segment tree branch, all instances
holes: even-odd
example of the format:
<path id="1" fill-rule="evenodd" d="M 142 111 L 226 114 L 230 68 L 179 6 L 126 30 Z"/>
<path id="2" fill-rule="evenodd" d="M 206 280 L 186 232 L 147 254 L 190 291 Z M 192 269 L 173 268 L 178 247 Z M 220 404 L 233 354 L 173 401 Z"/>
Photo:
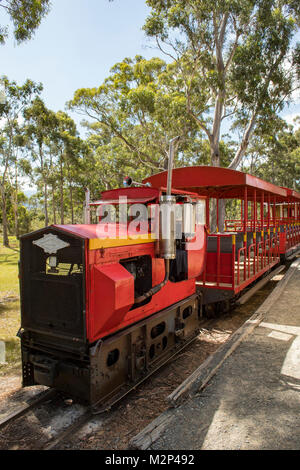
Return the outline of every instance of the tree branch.
<path id="1" fill-rule="evenodd" d="M 244 132 L 242 140 L 240 145 L 236 153 L 234 158 L 228 167 L 228 168 L 232 169 L 236 169 L 240 163 L 246 151 L 249 144 L 249 140 L 253 132 L 255 126 L 257 114 L 256 110 L 254 110 L 252 114 L 251 118 Z"/>

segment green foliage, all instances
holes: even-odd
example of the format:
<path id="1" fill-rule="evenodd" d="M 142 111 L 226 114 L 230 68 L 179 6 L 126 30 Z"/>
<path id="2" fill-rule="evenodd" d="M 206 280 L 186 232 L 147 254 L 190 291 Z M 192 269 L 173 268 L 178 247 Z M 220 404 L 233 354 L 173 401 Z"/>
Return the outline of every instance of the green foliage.
<path id="1" fill-rule="evenodd" d="M 39 95 L 43 89 L 42 83 L 36 83 L 31 80 L 27 79 L 24 84 L 20 86 L 14 81 L 10 81 L 7 76 L 2 76 L 0 80 L 5 94 L 6 99 L 4 103 L 0 103 L 0 118 L 3 118 L 11 122 L 18 119 L 18 118 L 25 108 L 25 107 L 29 105 L 35 96 Z"/>
<path id="2" fill-rule="evenodd" d="M 18 230 L 20 235 L 27 233 L 30 231 L 32 216 L 28 208 L 28 199 L 22 191 L 18 191 L 17 196 L 17 209 L 18 223 L 19 225 Z M 6 207 L 6 211 L 8 227 L 8 231 L 11 236 L 15 233 L 15 218 L 13 202 L 14 200 L 14 187 L 8 184 L 5 190 L 6 200 L 7 204 Z M 3 218 L 2 210 L 0 207 L 0 224 L 4 223 L 3 222 Z"/>
<path id="3" fill-rule="evenodd" d="M 0 9 L 2 8 L 6 13 L 13 26 L 13 34 L 18 44 L 24 41 L 31 39 L 35 31 L 39 26 L 43 17 L 47 15 L 50 10 L 50 0 L 0 0 Z M 0 43 L 3 44 L 8 36 L 8 27 L 0 25 Z"/>
<path id="4" fill-rule="evenodd" d="M 122 155 L 121 159 L 127 159 L 130 167 L 137 169 L 142 166 L 144 171 L 148 174 L 166 168 L 169 140 L 179 135 L 178 148 L 179 155 L 191 147 L 198 131 L 197 127 L 186 111 L 185 98 L 180 85 L 177 81 L 172 68 L 159 58 L 147 60 L 138 55 L 134 60 L 127 58 L 122 62 L 115 65 L 111 70 L 111 74 L 100 87 L 91 89 L 81 89 L 76 91 L 73 98 L 68 107 L 86 116 L 90 120 L 85 123 L 91 136 L 98 136 L 92 141 L 99 146 L 110 145 L 109 153 L 114 152 L 117 146 Z"/>
<path id="5" fill-rule="evenodd" d="M 228 118 L 233 129 L 238 129 L 243 133 L 234 157 L 230 163 L 230 167 L 235 168 L 240 164 L 255 128 L 264 128 L 268 120 L 273 119 L 291 97 L 293 89 L 299 86 L 299 45 L 293 40 L 299 25 L 300 3 L 295 1 L 261 0 L 213 0 L 146 0 L 151 11 L 143 28 L 147 35 L 154 38 L 160 50 L 173 59 L 174 68 L 177 80 L 182 82 L 182 91 L 185 95 L 187 110 L 202 131 L 206 133 L 210 146 L 212 164 L 220 165 L 220 141 L 222 137 L 222 123 Z"/>
<path id="6" fill-rule="evenodd" d="M 265 135 L 255 135 L 251 146 L 250 146 L 242 170 L 253 174 L 277 185 L 287 187 L 300 191 L 300 129 L 294 130 L 292 126 L 288 126 L 280 120 L 273 129 L 273 134 Z"/>
<path id="7" fill-rule="evenodd" d="M 74 121 L 64 112 L 60 111 L 55 113 L 47 108 L 41 99 L 37 98 L 24 112 L 25 123 L 24 130 L 24 139 L 33 164 L 33 171 L 31 172 L 32 182 L 38 186 L 38 199 L 43 200 L 44 216 L 39 215 L 47 227 L 51 218 L 54 223 L 65 223 L 66 218 L 70 216 L 72 222 L 82 220 L 82 203 L 84 199 L 84 185 L 88 183 L 92 170 L 89 166 L 90 154 L 89 146 L 79 137 Z M 78 197 L 81 205 L 80 216 L 77 209 L 78 204 Z M 80 196 L 77 192 L 80 187 Z"/>
<path id="8" fill-rule="evenodd" d="M 19 163 L 20 155 L 23 151 L 24 143 L 21 127 L 19 123 L 22 114 L 42 90 L 42 84 L 37 84 L 30 80 L 26 80 L 24 84 L 20 86 L 15 82 L 4 76 L 2 82 L 5 92 L 6 100 L 0 104 L 0 118 L 4 124 L 0 129 L 0 164 L 2 171 L 0 178 L 1 210 L 2 214 L 3 236 L 3 241 L 4 245 L 9 246 L 8 233 L 9 227 L 7 209 L 8 205 L 12 203 L 15 221 L 15 233 L 18 238 L 19 235 L 18 218 L 19 220 L 18 209 L 19 175 L 23 173 L 24 164 L 20 166 Z M 9 193 L 6 192 L 9 188 Z"/>

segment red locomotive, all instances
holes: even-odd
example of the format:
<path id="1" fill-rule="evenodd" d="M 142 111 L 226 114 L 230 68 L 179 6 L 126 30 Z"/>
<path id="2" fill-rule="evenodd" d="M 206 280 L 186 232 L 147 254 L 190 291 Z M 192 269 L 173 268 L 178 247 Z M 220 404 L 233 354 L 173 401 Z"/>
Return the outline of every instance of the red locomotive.
<path id="1" fill-rule="evenodd" d="M 198 334 L 203 312 L 208 311 L 210 305 L 218 305 L 230 302 L 280 261 L 280 257 L 292 254 L 300 249 L 300 194 L 285 188 L 280 188 L 249 175 L 227 169 L 207 167 L 190 167 L 173 170 L 173 185 L 172 171 L 164 172 L 147 179 L 141 187 L 130 187 L 104 192 L 100 201 L 88 202 L 86 223 L 82 225 L 54 225 L 22 237 L 20 266 L 21 310 L 22 323 L 20 333 L 22 350 L 23 386 L 42 384 L 58 389 L 97 407 L 107 402 L 111 404 L 152 373 Z M 240 220 L 225 220 L 226 233 L 211 233 L 209 221 L 210 198 L 242 200 Z M 90 223 L 90 210 L 96 209 L 96 223 Z"/>

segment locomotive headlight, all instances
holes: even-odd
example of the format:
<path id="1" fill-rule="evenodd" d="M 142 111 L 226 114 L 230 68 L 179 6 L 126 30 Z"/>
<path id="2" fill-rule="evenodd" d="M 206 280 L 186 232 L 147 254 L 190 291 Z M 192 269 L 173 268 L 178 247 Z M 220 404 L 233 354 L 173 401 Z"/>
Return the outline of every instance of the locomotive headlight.
<path id="1" fill-rule="evenodd" d="M 55 256 L 50 256 L 49 259 L 49 264 L 51 268 L 56 268 L 57 266 L 57 257 Z"/>

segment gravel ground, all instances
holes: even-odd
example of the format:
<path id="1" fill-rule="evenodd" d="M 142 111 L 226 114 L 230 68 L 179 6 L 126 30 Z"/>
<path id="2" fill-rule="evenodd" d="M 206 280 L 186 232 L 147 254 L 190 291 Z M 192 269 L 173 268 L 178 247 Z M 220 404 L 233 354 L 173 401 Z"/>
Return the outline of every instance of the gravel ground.
<path id="1" fill-rule="evenodd" d="M 150 448 L 157 450 L 213 450 L 300 450 L 300 328 L 300 260 L 287 284 L 283 284 L 276 299 L 260 324 L 238 347 L 226 360 L 204 390 L 186 402 L 177 409 L 171 412 L 171 422 Z"/>

